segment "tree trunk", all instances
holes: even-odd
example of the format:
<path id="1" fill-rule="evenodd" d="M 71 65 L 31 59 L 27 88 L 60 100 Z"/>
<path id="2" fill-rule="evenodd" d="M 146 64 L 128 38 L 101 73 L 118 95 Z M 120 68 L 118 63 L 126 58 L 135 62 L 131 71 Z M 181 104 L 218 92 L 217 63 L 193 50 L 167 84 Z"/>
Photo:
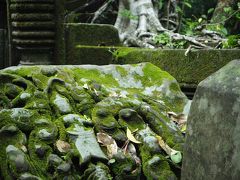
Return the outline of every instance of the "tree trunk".
<path id="1" fill-rule="evenodd" d="M 229 7 L 233 7 L 236 2 L 236 0 L 218 0 L 218 2 L 213 14 L 212 18 L 211 19 L 211 23 L 218 23 L 225 20 L 227 16 L 228 18 L 229 14 L 229 13 L 224 11 L 224 8 Z"/>
<path id="2" fill-rule="evenodd" d="M 131 40 L 148 35 L 152 33 L 157 33 L 165 30 L 159 20 L 158 15 L 158 8 L 154 8 L 154 2 L 151 1 L 153 0 L 120 0 L 119 2 L 119 6 L 117 19 L 115 23 L 115 27 L 119 30 L 119 33 L 121 41 L 128 45 L 129 41 L 127 40 L 131 39 Z"/>
<path id="3" fill-rule="evenodd" d="M 192 37 L 172 32 L 177 29 L 172 28 L 175 24 L 175 27 L 178 26 L 178 22 L 175 22 L 177 18 L 176 11 L 177 0 L 169 0 L 164 2 L 169 4 L 167 4 L 167 13 L 165 13 L 165 17 L 161 17 L 161 19 L 166 19 L 163 21 L 160 21 L 159 14 L 158 0 L 119 0 L 119 5 L 117 18 L 114 26 L 118 29 L 120 38 L 124 45 L 129 46 L 144 47 L 151 48 L 160 47 L 155 40 L 155 37 L 161 33 L 165 33 L 169 38 L 171 42 L 175 41 L 187 41 L 191 43 L 194 47 L 205 48 L 212 48 L 207 45 L 203 42 L 208 42 L 212 40 L 208 38 Z M 213 42 L 217 41 L 219 44 L 220 39 L 214 39 Z M 164 22 L 164 26 L 160 23 Z"/>

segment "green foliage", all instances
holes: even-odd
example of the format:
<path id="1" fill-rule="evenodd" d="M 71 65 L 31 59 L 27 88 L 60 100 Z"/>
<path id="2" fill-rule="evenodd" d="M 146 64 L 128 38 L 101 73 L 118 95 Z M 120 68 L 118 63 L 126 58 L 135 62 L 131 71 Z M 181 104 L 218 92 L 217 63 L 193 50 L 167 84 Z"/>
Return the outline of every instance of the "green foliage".
<path id="1" fill-rule="evenodd" d="M 189 0 L 184 0 L 183 3 L 183 4 L 189 8 L 192 8 L 192 5 L 187 1 Z"/>
<path id="2" fill-rule="evenodd" d="M 209 8 L 211 9 L 208 9 L 207 13 L 208 15 L 213 13 L 214 12 L 214 8 Z"/>
<path id="3" fill-rule="evenodd" d="M 233 48 L 240 47 L 240 34 L 236 35 L 232 35 L 228 36 L 228 37 L 227 41 L 223 43 L 223 48 Z"/>
<path id="4" fill-rule="evenodd" d="M 184 1 L 180 1 L 177 6 L 176 9 L 177 13 L 181 14 L 179 15 L 184 15 L 184 11 L 185 7 L 189 8 L 190 10 L 192 7 L 190 0 L 182 0 Z"/>
<path id="5" fill-rule="evenodd" d="M 128 18 L 134 20 L 138 20 L 138 16 L 132 14 L 130 10 L 126 9 L 125 9 L 120 12 L 121 16 L 126 17 L 124 18 Z"/>
<path id="6" fill-rule="evenodd" d="M 190 18 L 184 18 L 183 21 L 182 30 L 181 28 L 181 33 L 188 35 L 194 35 L 195 33 L 194 31 L 196 28 L 197 27 L 200 25 L 199 21 L 193 20 Z"/>
<path id="7" fill-rule="evenodd" d="M 228 31 L 225 26 L 221 23 L 218 23 L 214 24 L 209 24 L 205 27 L 209 30 L 211 30 L 219 33 L 224 36 L 227 36 L 228 35 Z"/>
<path id="8" fill-rule="evenodd" d="M 180 41 L 173 41 L 167 33 L 163 33 L 161 34 L 160 34 L 156 36 L 155 35 L 154 41 L 156 44 L 169 48 L 180 48 L 178 49 L 184 48 L 184 47 L 186 43 L 187 42 L 182 40 Z"/>
<path id="9" fill-rule="evenodd" d="M 167 44 L 171 42 L 169 41 L 171 41 L 169 36 L 167 35 L 169 34 L 163 33 L 161 34 L 160 34 L 156 36 L 155 35 L 154 41 L 158 44 L 166 45 Z"/>
<path id="10" fill-rule="evenodd" d="M 215 8 L 210 7 L 206 13 L 207 14 L 203 14 L 199 17 L 195 17 L 193 14 L 193 18 L 185 17 L 184 14 L 184 8 L 182 8 L 178 7 L 177 9 L 178 13 L 183 14 L 182 19 L 180 33 L 192 36 L 197 35 L 198 35 L 200 31 L 196 31 L 197 29 L 201 30 L 202 28 L 213 31 L 217 32 L 223 36 L 224 37 L 228 36 L 230 32 L 229 30 L 232 29 L 229 27 L 234 26 L 235 21 L 240 21 L 240 2 L 238 2 L 236 6 L 232 7 L 224 7 L 222 14 L 218 17 L 218 22 L 210 23 L 212 17 L 214 12 Z M 192 1 L 190 0 L 186 0 L 188 1 L 183 1 L 182 4 L 186 7 L 192 8 L 191 7 Z M 229 38 L 232 39 L 233 37 Z"/>
<path id="11" fill-rule="evenodd" d="M 158 3 L 158 8 L 161 9 L 162 9 L 164 4 L 163 0 L 159 0 Z"/>
<path id="12" fill-rule="evenodd" d="M 237 5 L 238 9 L 236 13 L 235 16 L 238 21 L 240 21 L 240 3 L 239 1 Z"/>
<path id="13" fill-rule="evenodd" d="M 231 25 L 234 20 L 235 22 L 240 20 L 240 3 L 237 4 L 237 9 L 235 9 L 232 7 L 224 7 L 223 10 L 223 15 L 221 16 L 219 16 L 219 22 L 213 23 L 211 25 L 211 23 L 207 25 L 207 29 L 212 30 L 218 32 L 224 36 L 230 35 L 227 29 L 225 24 L 228 22 L 230 22 Z M 213 12 L 212 8 L 211 10 L 210 8 L 208 11 L 209 14 Z M 230 36 L 230 39 L 232 39 L 234 37 Z M 233 40 L 229 40 L 231 41 Z M 231 42 L 230 44 L 232 44 Z"/>

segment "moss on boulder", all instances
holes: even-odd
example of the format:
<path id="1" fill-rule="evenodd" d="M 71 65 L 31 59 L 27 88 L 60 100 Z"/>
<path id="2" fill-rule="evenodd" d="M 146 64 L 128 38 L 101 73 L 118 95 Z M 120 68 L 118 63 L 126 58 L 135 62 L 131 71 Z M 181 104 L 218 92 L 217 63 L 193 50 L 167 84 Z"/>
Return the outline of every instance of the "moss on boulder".
<path id="1" fill-rule="evenodd" d="M 0 178 L 7 179 L 27 178 L 40 179 L 112 179 L 138 179 L 144 176 L 148 179 L 175 179 L 178 175 L 170 159 L 166 158 L 166 154 L 158 144 L 156 136 L 160 135 L 170 147 L 177 147 L 180 151 L 185 138 L 177 127 L 167 116 L 167 111 L 182 112 L 188 100 L 181 91 L 175 79 L 166 72 L 149 63 L 141 63 L 143 64 L 95 66 L 97 65 L 67 66 L 25 66 L 11 67 L 0 71 L 0 141 L 3 142 L 0 147 L 0 161 L 4 163 L 0 164 Z M 116 141 L 117 153 L 110 155 L 106 148 L 99 145 L 98 133 L 105 133 Z M 128 128 L 132 132 L 136 131 L 134 135 L 142 144 L 130 143 L 126 133 Z M 156 172 L 160 167 L 162 171 Z"/>

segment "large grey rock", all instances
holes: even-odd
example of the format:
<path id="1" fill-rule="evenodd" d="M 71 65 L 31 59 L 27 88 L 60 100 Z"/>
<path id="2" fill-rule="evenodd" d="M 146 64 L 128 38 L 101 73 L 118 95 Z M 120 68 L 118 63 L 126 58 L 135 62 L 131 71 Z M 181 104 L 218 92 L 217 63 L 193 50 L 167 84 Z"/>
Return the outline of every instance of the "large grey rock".
<path id="1" fill-rule="evenodd" d="M 239 179 L 240 175 L 240 95 L 240 60 L 236 60 L 231 62 L 215 73 L 200 83 L 192 103 L 189 116 L 186 143 L 184 154 L 182 180 L 222 180 Z"/>

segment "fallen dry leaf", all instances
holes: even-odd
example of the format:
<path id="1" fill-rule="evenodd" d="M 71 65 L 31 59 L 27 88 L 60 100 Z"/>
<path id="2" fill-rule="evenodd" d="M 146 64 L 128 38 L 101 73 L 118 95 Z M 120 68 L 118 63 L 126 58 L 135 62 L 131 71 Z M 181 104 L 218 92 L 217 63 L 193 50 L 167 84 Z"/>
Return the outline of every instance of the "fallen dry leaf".
<path id="1" fill-rule="evenodd" d="M 69 151 L 71 147 L 69 143 L 66 142 L 61 140 L 57 140 L 56 145 L 57 148 L 59 152 L 64 153 Z"/>
<path id="2" fill-rule="evenodd" d="M 187 116 L 184 114 L 183 113 L 177 114 L 173 112 L 167 112 L 169 118 L 174 122 L 175 122 L 181 131 L 181 132 L 185 133 L 186 130 Z"/>
<path id="3" fill-rule="evenodd" d="M 141 142 L 137 140 L 136 139 L 133 135 L 129 128 L 127 126 L 127 138 L 132 142 L 138 144 L 142 143 Z"/>
<path id="4" fill-rule="evenodd" d="M 182 113 L 178 114 L 177 114 L 173 112 L 167 112 L 168 115 L 171 120 L 179 124 L 181 122 L 186 121 L 186 115 Z"/>
<path id="5" fill-rule="evenodd" d="M 102 133 L 97 133 L 97 139 L 99 143 L 103 144 L 103 146 L 106 146 L 107 150 L 107 154 L 109 158 L 112 158 L 113 155 L 117 154 L 118 148 L 118 147 L 115 140 L 110 136 L 108 134 Z"/>
<path id="6" fill-rule="evenodd" d="M 182 155 L 180 151 L 177 151 L 169 147 L 164 141 L 161 136 L 156 136 L 156 137 L 161 148 L 170 156 L 171 160 L 175 163 L 180 163 L 182 159 Z"/>

